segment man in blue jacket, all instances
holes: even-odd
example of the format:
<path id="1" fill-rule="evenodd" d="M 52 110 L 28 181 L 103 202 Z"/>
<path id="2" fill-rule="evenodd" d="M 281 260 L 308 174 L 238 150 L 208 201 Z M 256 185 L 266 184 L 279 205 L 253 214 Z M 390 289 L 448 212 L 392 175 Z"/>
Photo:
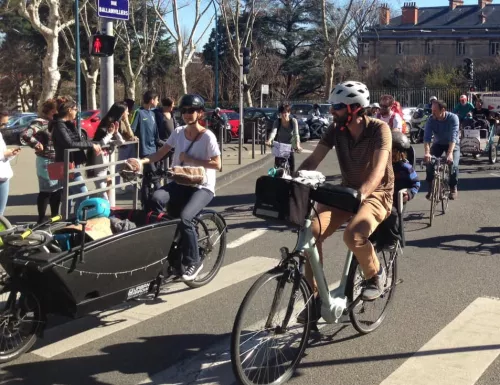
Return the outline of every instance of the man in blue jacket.
<path id="1" fill-rule="evenodd" d="M 131 127 L 134 133 L 139 139 L 139 158 L 147 157 L 152 154 L 156 153 L 158 147 L 162 147 L 164 143 L 159 137 L 159 131 L 156 123 L 154 109 L 158 103 L 158 95 L 151 91 L 146 91 L 143 96 L 143 106 L 134 112 Z M 141 190 L 141 201 L 144 207 L 148 199 L 147 192 L 147 186 L 150 182 L 144 177 Z M 144 175 L 146 175 L 148 171 L 156 171 L 156 164 L 148 164 L 144 171 Z M 160 187 L 158 180 L 155 184 L 155 191 Z"/>
<path id="2" fill-rule="evenodd" d="M 432 103 L 432 114 L 429 118 L 426 123 L 424 134 L 424 141 L 425 151 L 424 160 L 427 164 L 426 181 L 431 185 L 434 175 L 434 171 L 433 166 L 429 163 L 432 156 L 440 157 L 445 151 L 446 155 L 446 160 L 448 164 L 452 164 L 450 178 L 450 194 L 449 198 L 453 200 L 457 198 L 457 188 L 460 156 L 459 139 L 459 117 L 453 113 L 446 111 L 447 106 L 445 102 L 441 100 L 434 100 Z M 425 197 L 430 200 L 430 191 Z M 431 144 L 432 138 L 434 143 Z"/>

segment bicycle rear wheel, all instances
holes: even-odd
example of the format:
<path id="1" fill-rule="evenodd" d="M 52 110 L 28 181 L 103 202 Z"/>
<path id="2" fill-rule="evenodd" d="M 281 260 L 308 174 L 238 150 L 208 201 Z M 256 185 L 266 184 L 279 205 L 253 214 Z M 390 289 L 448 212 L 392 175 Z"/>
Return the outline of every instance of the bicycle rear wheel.
<path id="1" fill-rule="evenodd" d="M 382 250 L 378 255 L 380 263 L 386 270 L 386 280 L 383 293 L 380 297 L 373 301 L 363 301 L 360 299 L 358 304 L 350 311 L 350 320 L 355 329 L 360 333 L 367 334 L 373 331 L 379 327 L 385 318 L 395 291 L 397 279 L 397 252 L 391 252 Z M 347 294 L 349 303 L 353 303 L 361 294 L 363 287 L 363 283 L 365 282 L 363 273 L 356 259 L 353 258 L 351 264 L 347 281 L 348 283 Z"/>
<path id="2" fill-rule="evenodd" d="M 207 212 L 199 214 L 194 220 L 198 237 L 198 245 L 200 253 L 200 257 L 203 264 L 203 268 L 199 273 L 195 280 L 185 282 L 186 285 L 193 288 L 197 288 L 205 285 L 215 278 L 223 263 L 226 251 L 227 235 L 225 225 L 219 216 L 213 213 Z"/>
<path id="3" fill-rule="evenodd" d="M 433 221 L 435 214 L 435 210 L 437 205 L 439 192 L 438 191 L 438 185 L 439 187 L 438 181 L 435 176 L 432 182 L 431 191 L 431 195 L 430 200 L 431 204 L 430 211 L 430 226 L 432 226 Z"/>
<path id="4" fill-rule="evenodd" d="M 265 384 L 279 385 L 284 383 L 291 378 L 302 357 L 310 335 L 310 321 L 313 307 L 311 290 L 304 277 L 296 272 L 285 269 L 276 269 L 266 273 L 257 280 L 246 295 L 240 307 L 235 320 L 231 338 L 231 358 L 233 371 L 237 379 L 244 385 Z M 302 312 L 305 323 L 297 323 L 297 317 Z"/>

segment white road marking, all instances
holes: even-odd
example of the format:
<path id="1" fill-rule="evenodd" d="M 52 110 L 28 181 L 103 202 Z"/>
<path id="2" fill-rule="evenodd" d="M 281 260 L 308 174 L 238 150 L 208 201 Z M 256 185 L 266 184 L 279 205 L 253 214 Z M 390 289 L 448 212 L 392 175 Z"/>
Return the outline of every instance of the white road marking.
<path id="1" fill-rule="evenodd" d="M 303 148 L 302 153 L 307 153 L 305 154 L 309 153 L 312 153 L 313 151 L 312 150 L 304 149 Z"/>
<path id="2" fill-rule="evenodd" d="M 154 385 L 181 385 L 185 384 L 208 385 L 231 385 L 236 383 L 236 379 L 234 376 L 231 365 L 231 357 L 229 349 L 230 345 L 230 338 L 228 337 L 192 357 L 151 376 L 139 383 L 141 384 Z M 328 286 L 331 291 L 339 285 L 340 280 Z M 261 319 L 253 325 L 258 325 L 263 323 L 264 319 Z M 329 325 L 327 324 L 318 325 L 320 330 Z M 252 325 L 247 329 L 252 330 Z"/>
<path id="3" fill-rule="evenodd" d="M 260 229 L 256 229 L 253 231 L 248 233 L 232 242 L 227 245 L 227 248 L 230 249 L 238 247 L 257 238 L 265 233 L 268 229 L 266 228 L 258 228 Z"/>
<path id="4" fill-rule="evenodd" d="M 427 385 L 431 384 L 448 385 L 473 385 L 497 357 L 500 353 L 500 330 L 498 322 L 500 318 L 500 300 L 488 298 L 478 298 L 467 307 L 467 308 L 420 349 L 414 356 L 410 358 L 379 385 Z"/>
<path id="5" fill-rule="evenodd" d="M 500 174 L 492 173 L 489 174 L 496 177 L 500 177 Z"/>
<path id="6" fill-rule="evenodd" d="M 122 311 L 110 310 L 99 314 L 100 326 L 95 328 L 95 317 L 85 317 L 51 329 L 46 331 L 44 340 L 55 341 L 31 352 L 32 353 L 45 358 L 50 358 L 112 334 L 196 300 L 243 281 L 254 276 L 259 275 L 277 265 L 277 259 L 261 257 L 250 257 L 223 267 L 213 281 L 204 287 L 190 290 L 181 290 L 187 287 L 181 282 L 170 287 L 173 293 L 160 296 L 165 301 L 157 304 L 141 304 Z M 70 330 L 83 330 L 87 324 L 86 330 L 73 335 Z M 69 335 L 69 337 L 59 341 L 60 335 Z M 88 329 L 92 324 L 93 328 Z"/>

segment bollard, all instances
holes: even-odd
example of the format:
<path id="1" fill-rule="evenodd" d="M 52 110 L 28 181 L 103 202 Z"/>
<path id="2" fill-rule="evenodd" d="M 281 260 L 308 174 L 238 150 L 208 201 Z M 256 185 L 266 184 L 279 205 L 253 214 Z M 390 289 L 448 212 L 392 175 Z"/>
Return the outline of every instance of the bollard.
<path id="1" fill-rule="evenodd" d="M 239 125 L 239 143 L 238 160 L 238 165 L 241 165 L 242 161 L 242 154 L 243 136 L 243 131 L 242 133 L 243 128 L 242 125 Z"/>
<path id="2" fill-rule="evenodd" d="M 256 125 L 254 121 L 252 124 L 252 159 L 255 159 L 255 139 L 256 139 L 255 135 Z"/>
<path id="3" fill-rule="evenodd" d="M 224 129 L 225 129 L 224 125 L 219 123 L 220 139 L 220 147 L 221 157 L 220 155 L 221 162 L 221 166 L 219 171 L 222 171 L 223 150 L 224 133 Z"/>

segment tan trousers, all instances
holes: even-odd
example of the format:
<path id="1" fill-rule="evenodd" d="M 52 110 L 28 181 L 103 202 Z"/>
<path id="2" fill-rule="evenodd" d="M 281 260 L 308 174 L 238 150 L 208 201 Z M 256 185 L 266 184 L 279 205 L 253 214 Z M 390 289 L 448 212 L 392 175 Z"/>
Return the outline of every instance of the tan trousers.
<path id="1" fill-rule="evenodd" d="M 382 221 L 387 218 L 390 213 L 390 208 L 393 202 L 387 202 L 388 195 L 383 192 L 375 192 L 363 201 L 358 212 L 354 215 L 348 212 L 344 211 L 321 204 L 318 204 L 317 209 L 319 218 L 315 217 L 312 223 L 312 231 L 314 236 L 317 241 L 316 245 L 318 249 L 321 263 L 323 264 L 323 242 L 329 237 L 344 223 L 351 219 L 344 232 L 343 239 L 349 250 L 353 252 L 363 271 L 367 280 L 378 273 L 380 265 L 373 246 L 368 238 Z M 309 261 L 306 265 L 306 278 L 316 294 L 318 290 Z M 320 232 L 320 222 L 321 224 L 321 235 Z"/>

